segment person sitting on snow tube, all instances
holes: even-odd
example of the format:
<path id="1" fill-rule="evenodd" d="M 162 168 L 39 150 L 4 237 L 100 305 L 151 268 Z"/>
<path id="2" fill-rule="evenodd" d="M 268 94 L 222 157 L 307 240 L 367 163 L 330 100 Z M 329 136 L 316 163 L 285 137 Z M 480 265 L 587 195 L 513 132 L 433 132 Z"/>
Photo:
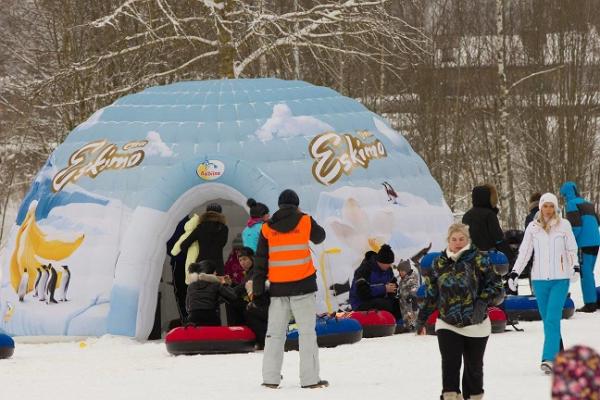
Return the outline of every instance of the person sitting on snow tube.
<path id="1" fill-rule="evenodd" d="M 385 244 L 380 248 L 379 253 L 367 252 L 364 259 L 359 267 L 355 272 L 350 291 L 350 302 L 353 310 L 357 311 L 380 310 L 384 310 L 392 313 L 397 320 L 401 318 L 398 300 L 396 296 L 398 287 L 397 282 L 391 267 L 394 261 L 394 253 L 389 245 Z"/>
<path id="2" fill-rule="evenodd" d="M 199 326 L 220 326 L 220 321 L 217 311 L 217 307 L 221 301 L 235 301 L 237 297 L 233 289 L 224 284 L 224 277 L 219 277 L 215 275 L 216 267 L 215 262 L 211 260 L 204 260 L 198 263 L 191 263 L 188 269 L 190 274 L 190 283 L 188 287 L 186 299 L 186 309 L 188 313 L 188 318 L 187 322 Z"/>
<path id="3" fill-rule="evenodd" d="M 247 325 L 256 334 L 257 349 L 263 349 L 267 329 L 269 297 L 267 293 L 259 299 L 251 302 L 252 292 L 252 278 L 254 267 L 254 251 L 248 247 L 243 247 L 238 252 L 238 259 L 241 266 L 244 271 L 244 276 L 242 282 L 232 287 L 236 295 L 236 300 L 230 303 L 230 308 L 233 314 L 231 320 L 233 324 L 240 325 Z"/>

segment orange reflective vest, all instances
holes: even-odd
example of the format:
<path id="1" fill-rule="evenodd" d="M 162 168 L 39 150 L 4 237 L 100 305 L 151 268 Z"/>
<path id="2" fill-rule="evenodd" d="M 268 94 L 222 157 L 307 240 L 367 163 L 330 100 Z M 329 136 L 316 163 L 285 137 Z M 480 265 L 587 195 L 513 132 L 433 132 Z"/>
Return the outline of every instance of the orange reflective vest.
<path id="1" fill-rule="evenodd" d="M 295 228 L 288 232 L 279 232 L 269 227 L 267 223 L 263 224 L 262 229 L 262 234 L 268 242 L 269 249 L 268 264 L 268 279 L 270 282 L 279 283 L 299 281 L 308 277 L 315 273 L 315 269 L 312 260 L 310 252 L 309 245 L 311 226 L 311 218 L 307 215 L 303 215 Z"/>

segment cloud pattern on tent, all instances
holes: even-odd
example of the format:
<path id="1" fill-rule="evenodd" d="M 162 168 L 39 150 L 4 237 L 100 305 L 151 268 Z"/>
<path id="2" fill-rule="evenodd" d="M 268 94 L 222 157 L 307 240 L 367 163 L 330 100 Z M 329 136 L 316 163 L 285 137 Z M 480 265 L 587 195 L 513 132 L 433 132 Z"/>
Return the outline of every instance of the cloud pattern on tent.
<path id="1" fill-rule="evenodd" d="M 407 257 L 431 241 L 441 249 L 445 231 L 452 218 L 439 187 L 423 161 L 410 147 L 404 138 L 361 104 L 330 89 L 302 82 L 271 79 L 184 82 L 151 88 L 124 97 L 98 111 L 71 132 L 40 171 L 23 203 L 7 244 L 0 255 L 2 272 L 0 291 L 0 329 L 15 335 L 84 335 L 121 334 L 143 338 L 150 334 L 167 241 L 180 219 L 198 205 L 215 198 L 225 198 L 243 206 L 250 196 L 276 210 L 278 193 L 288 187 L 298 191 L 302 209 L 312 214 L 327 230 L 327 240 L 312 250 L 318 273 L 320 310 L 343 307 L 348 293 L 332 293 L 329 286 L 350 280 L 366 247 L 378 246 L 383 239 L 389 241 L 398 257 Z M 24 252 L 19 234 L 27 220 L 35 223 L 39 235 L 48 241 L 37 254 L 35 245 L 28 245 L 28 260 L 9 268 L 13 256 Z M 77 238 L 77 247 L 60 259 L 47 258 L 51 243 L 70 243 Z M 57 304 L 39 300 L 52 289 L 60 299 Z M 22 301 L 14 282 L 26 280 Z M 38 266 L 51 264 L 54 271 L 45 277 Z M 28 261 L 36 265 L 27 278 L 24 274 Z M 48 283 L 55 273 L 54 287 Z M 21 274 L 11 277 L 11 270 Z"/>

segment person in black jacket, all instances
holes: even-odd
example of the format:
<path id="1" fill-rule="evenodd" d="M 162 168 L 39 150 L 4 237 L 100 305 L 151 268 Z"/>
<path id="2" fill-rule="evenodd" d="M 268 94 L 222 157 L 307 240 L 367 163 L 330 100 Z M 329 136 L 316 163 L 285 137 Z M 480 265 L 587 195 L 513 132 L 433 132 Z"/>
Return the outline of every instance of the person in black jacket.
<path id="1" fill-rule="evenodd" d="M 199 245 L 199 255 L 196 261 L 210 260 L 214 261 L 216 268 L 216 273 L 220 276 L 224 274 L 224 270 L 223 249 L 227 242 L 228 236 L 228 228 L 220 205 L 216 203 L 209 203 L 206 208 L 206 212 L 201 215 L 199 224 L 181 244 L 180 247 L 183 254 L 187 253 L 187 250 L 196 240 Z"/>
<path id="2" fill-rule="evenodd" d="M 504 239 L 504 235 L 499 223 L 497 215 L 499 211 L 497 207 L 498 196 L 496 189 L 493 185 L 488 184 L 474 187 L 472 191 L 472 199 L 473 207 L 465 213 L 462 219 L 463 223 L 469 226 L 469 231 L 472 242 L 480 251 L 487 251 L 492 249 L 501 250 L 510 260 L 513 255 L 513 251 Z"/>
<path id="3" fill-rule="evenodd" d="M 542 193 L 537 192 L 533 194 L 532 194 L 529 199 L 529 213 L 527 216 L 525 220 L 525 224 L 524 228 L 526 229 L 530 222 L 531 223 L 535 218 L 535 217 L 539 211 L 539 201 L 541 197 Z"/>
<path id="4" fill-rule="evenodd" d="M 316 335 L 316 295 L 317 290 L 316 271 L 312 259 L 309 241 L 318 244 L 325 240 L 325 231 L 313 218 L 299 210 L 299 197 L 292 189 L 285 189 L 280 195 L 278 200 L 279 210 L 262 226 L 256 254 L 253 278 L 253 301 L 264 302 L 265 282 L 268 276 L 270 283 L 270 299 L 267 334 L 265 344 L 262 372 L 263 378 L 263 386 L 270 388 L 278 388 L 280 383 L 285 341 L 290 317 L 294 317 L 299 330 L 300 382 L 302 388 L 320 388 L 328 386 L 328 382 L 320 378 L 317 340 Z"/>
<path id="5" fill-rule="evenodd" d="M 394 260 L 394 253 L 389 245 L 385 244 L 380 248 L 379 253 L 367 252 L 360 266 L 356 269 L 352 283 L 350 293 L 350 302 L 353 310 L 361 311 L 376 310 L 382 310 L 387 311 L 393 314 L 398 321 L 402 318 L 400 311 L 397 295 L 398 285 L 392 267 Z"/>
<path id="6" fill-rule="evenodd" d="M 263 303 L 258 304 L 254 302 L 249 302 L 252 295 L 252 283 L 254 268 L 254 251 L 248 247 L 242 247 L 238 253 L 238 260 L 244 271 L 244 280 L 239 284 L 232 287 L 238 299 L 231 303 L 231 309 L 234 315 L 234 319 L 235 323 L 241 325 L 245 324 L 256 334 L 257 349 L 264 349 L 265 338 L 267 329 L 269 297 L 267 293 L 263 293 Z"/>
<path id="7" fill-rule="evenodd" d="M 224 278 L 215 275 L 215 263 L 211 260 L 204 260 L 198 263 L 193 263 L 189 265 L 190 281 L 191 281 L 188 287 L 186 301 L 186 309 L 188 313 L 188 322 L 198 326 L 220 326 L 220 320 L 216 310 L 221 301 L 235 301 L 237 297 L 233 289 L 224 284 Z"/>

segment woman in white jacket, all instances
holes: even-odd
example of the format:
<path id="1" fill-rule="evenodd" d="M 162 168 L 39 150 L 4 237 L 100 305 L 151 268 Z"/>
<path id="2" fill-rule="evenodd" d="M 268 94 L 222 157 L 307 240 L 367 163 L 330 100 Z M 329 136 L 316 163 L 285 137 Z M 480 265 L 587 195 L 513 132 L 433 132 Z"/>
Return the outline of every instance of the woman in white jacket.
<path id="1" fill-rule="evenodd" d="M 554 359 L 559 350 L 561 338 L 560 324 L 565 301 L 567 297 L 570 279 L 575 279 L 579 270 L 577 250 L 577 244 L 569 222 L 560 217 L 557 197 L 551 193 L 546 193 L 540 198 L 539 205 L 540 210 L 533 221 L 526 229 L 523 240 L 519 249 L 519 254 L 509 278 L 508 284 L 511 290 L 516 290 L 518 283 L 518 278 L 533 253 L 533 264 L 531 274 L 533 288 L 544 327 L 544 340 L 541 369 L 546 373 L 551 373 Z"/>

